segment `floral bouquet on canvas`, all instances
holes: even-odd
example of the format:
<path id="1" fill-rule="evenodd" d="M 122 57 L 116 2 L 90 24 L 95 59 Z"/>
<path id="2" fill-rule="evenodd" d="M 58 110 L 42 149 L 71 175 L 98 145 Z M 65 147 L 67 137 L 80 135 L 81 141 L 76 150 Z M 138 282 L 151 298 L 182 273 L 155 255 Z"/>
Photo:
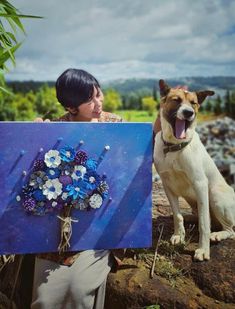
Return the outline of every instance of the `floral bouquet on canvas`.
<path id="1" fill-rule="evenodd" d="M 77 150 L 70 146 L 65 146 L 59 149 L 51 149 L 44 154 L 41 159 L 36 159 L 33 163 L 32 170 L 28 177 L 27 183 L 23 186 L 21 194 L 18 198 L 22 203 L 24 210 L 29 214 L 42 216 L 52 212 L 58 212 L 57 216 L 61 221 L 61 239 L 58 247 L 59 253 L 67 250 L 70 246 L 69 242 L 72 234 L 72 222 L 78 221 L 71 218 L 71 212 L 72 208 L 84 211 L 95 209 L 99 209 L 102 205 L 104 200 L 108 198 L 109 188 L 105 174 L 102 175 L 98 174 L 97 169 L 100 161 L 89 157 L 85 151 L 79 149 Z M 104 152 L 109 150 L 109 146 L 105 146 Z"/>

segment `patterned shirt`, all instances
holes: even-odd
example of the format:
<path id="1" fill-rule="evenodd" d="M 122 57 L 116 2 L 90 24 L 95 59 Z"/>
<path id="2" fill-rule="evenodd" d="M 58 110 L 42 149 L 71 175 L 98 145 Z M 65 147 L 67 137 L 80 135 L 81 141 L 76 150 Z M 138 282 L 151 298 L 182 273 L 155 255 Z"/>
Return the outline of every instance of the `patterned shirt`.
<path id="1" fill-rule="evenodd" d="M 80 253 L 78 252 L 64 252 L 60 254 L 57 252 L 53 252 L 55 253 L 42 253 L 37 255 L 37 257 L 44 259 L 45 259 L 58 263 L 62 265 L 70 266 L 75 262 L 78 257 Z M 117 115 L 107 112 L 102 112 L 100 118 L 98 118 L 98 122 L 121 122 L 123 121 L 121 117 Z M 71 114 L 67 113 L 60 118 L 58 119 L 53 120 L 56 121 L 70 122 L 70 115 Z M 116 260 L 118 264 L 118 259 L 116 259 Z"/>
<path id="2" fill-rule="evenodd" d="M 107 112 L 102 111 L 100 118 L 98 118 L 98 122 L 121 122 L 123 121 L 121 117 L 115 114 Z M 66 114 L 59 118 L 54 120 L 55 121 L 60 121 L 69 122 L 71 121 L 69 112 L 68 114 L 67 112 Z"/>

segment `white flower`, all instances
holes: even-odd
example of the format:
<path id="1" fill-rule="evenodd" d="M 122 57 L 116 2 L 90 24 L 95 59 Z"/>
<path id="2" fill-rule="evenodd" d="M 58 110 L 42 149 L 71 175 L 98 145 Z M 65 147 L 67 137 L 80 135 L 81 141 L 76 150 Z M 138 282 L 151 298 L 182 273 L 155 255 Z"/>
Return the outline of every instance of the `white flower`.
<path id="1" fill-rule="evenodd" d="M 43 186 L 43 194 L 46 195 L 48 200 L 55 199 L 62 193 L 62 185 L 59 181 L 58 179 L 50 179 L 46 181 L 46 182 Z"/>
<path id="2" fill-rule="evenodd" d="M 94 183 L 96 180 L 92 175 L 90 178 L 89 176 L 89 181 L 90 183 Z"/>
<path id="3" fill-rule="evenodd" d="M 68 196 L 68 193 L 67 192 L 63 192 L 62 197 L 61 195 L 62 200 L 66 200 Z"/>
<path id="4" fill-rule="evenodd" d="M 45 155 L 44 161 L 47 166 L 51 168 L 55 168 L 59 166 L 61 162 L 61 159 L 58 151 L 56 150 L 52 150 L 48 151 Z"/>
<path id="5" fill-rule="evenodd" d="M 84 179 L 83 178 L 86 172 L 86 168 L 85 167 L 81 165 L 78 165 L 74 167 L 74 170 L 71 176 L 74 180 Z"/>
<path id="6" fill-rule="evenodd" d="M 53 201 L 51 205 L 53 206 L 51 207 L 56 207 L 57 206 L 57 202 L 55 201 Z"/>
<path id="7" fill-rule="evenodd" d="M 103 201 L 101 195 L 99 194 L 94 194 L 90 197 L 89 201 L 89 205 L 93 208 L 96 209 L 101 207 Z"/>

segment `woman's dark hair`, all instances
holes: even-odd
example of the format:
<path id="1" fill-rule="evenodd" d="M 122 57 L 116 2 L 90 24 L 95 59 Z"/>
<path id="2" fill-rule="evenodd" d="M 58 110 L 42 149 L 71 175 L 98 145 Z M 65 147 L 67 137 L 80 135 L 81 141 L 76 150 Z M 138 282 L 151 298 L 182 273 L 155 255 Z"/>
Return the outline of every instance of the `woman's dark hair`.
<path id="1" fill-rule="evenodd" d="M 92 98 L 94 90 L 94 87 L 100 88 L 99 82 L 92 75 L 87 72 L 83 70 L 77 69 L 72 69 L 70 68 L 63 72 L 59 77 L 56 82 L 56 95 L 59 102 L 65 107 L 77 107 L 81 104 L 90 101 Z"/>

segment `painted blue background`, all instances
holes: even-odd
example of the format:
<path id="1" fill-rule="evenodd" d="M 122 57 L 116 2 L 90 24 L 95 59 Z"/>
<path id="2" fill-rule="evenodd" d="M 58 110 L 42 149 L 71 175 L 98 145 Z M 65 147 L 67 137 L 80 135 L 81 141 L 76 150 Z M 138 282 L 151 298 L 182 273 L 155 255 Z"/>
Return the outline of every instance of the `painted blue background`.
<path id="1" fill-rule="evenodd" d="M 28 178 L 21 175 L 24 169 L 28 172 L 41 147 L 44 149 L 43 154 L 52 148 L 57 149 L 65 145 L 69 145 L 75 147 L 79 145 L 79 141 L 83 139 L 84 143 L 80 148 L 88 153 L 89 157 L 98 158 L 103 151 L 105 145 L 110 145 L 110 150 L 105 155 L 97 170 L 99 174 L 106 173 L 110 190 L 111 202 L 105 201 L 100 209 L 88 211 L 72 210 L 72 217 L 79 219 L 79 223 L 73 223 L 73 231 L 70 250 L 101 249 L 140 247 L 146 247 L 151 246 L 152 227 L 151 204 L 151 195 L 152 179 L 151 175 L 152 157 L 152 124 L 140 123 L 44 123 L 13 123 L 0 123 L 0 249 L 0 254 L 19 253 L 51 252 L 56 251 L 60 240 L 60 220 L 53 214 L 47 214 L 41 217 L 26 214 L 20 202 L 16 202 L 16 197 L 21 191 L 22 186 Z M 20 150 L 26 151 L 24 155 L 20 157 Z M 60 142 L 56 142 L 59 137 L 64 139 Z"/>

